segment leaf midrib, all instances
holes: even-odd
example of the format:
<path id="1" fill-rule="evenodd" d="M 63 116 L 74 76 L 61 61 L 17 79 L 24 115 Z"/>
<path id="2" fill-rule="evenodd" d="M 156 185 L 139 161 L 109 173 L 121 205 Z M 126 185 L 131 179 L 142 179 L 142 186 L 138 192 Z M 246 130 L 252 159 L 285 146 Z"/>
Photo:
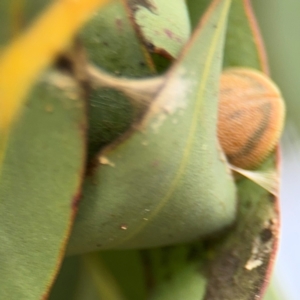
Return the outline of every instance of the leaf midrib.
<path id="1" fill-rule="evenodd" d="M 147 218 L 147 223 L 143 220 L 137 228 L 122 239 L 110 244 L 114 246 L 120 245 L 129 240 L 140 233 L 149 223 L 152 219 L 156 217 L 162 209 L 168 202 L 178 186 L 178 184 L 184 173 L 187 166 L 192 147 L 195 140 L 194 138 L 197 127 L 198 122 L 201 109 L 200 109 L 203 104 L 203 100 L 205 92 L 205 87 L 208 80 L 209 75 L 215 52 L 220 36 L 222 30 L 225 22 L 228 15 L 229 8 L 232 0 L 224 0 L 224 7 L 222 12 L 221 12 L 217 28 L 213 36 L 211 45 L 209 48 L 208 54 L 204 68 L 202 79 L 197 93 L 197 99 L 196 104 L 192 120 L 191 125 L 187 139 L 186 145 L 183 152 L 183 156 L 177 172 L 172 181 L 168 190 L 165 195 L 155 208 Z M 174 78 L 172 75 L 169 79 L 170 80 Z"/>

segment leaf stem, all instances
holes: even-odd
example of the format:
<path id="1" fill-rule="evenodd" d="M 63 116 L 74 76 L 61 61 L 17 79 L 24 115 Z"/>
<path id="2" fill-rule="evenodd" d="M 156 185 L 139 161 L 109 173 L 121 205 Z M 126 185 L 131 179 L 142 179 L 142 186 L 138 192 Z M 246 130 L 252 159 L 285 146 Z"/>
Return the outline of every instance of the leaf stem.
<path id="1" fill-rule="evenodd" d="M 90 65 L 87 68 L 87 73 L 89 78 L 91 82 L 94 86 L 104 87 L 108 87 L 116 89 L 122 92 L 131 98 L 134 103 L 141 104 L 149 104 L 162 87 L 165 80 L 165 76 L 155 77 L 147 79 L 127 79 L 115 77 L 105 73 L 99 69 L 94 66 Z"/>

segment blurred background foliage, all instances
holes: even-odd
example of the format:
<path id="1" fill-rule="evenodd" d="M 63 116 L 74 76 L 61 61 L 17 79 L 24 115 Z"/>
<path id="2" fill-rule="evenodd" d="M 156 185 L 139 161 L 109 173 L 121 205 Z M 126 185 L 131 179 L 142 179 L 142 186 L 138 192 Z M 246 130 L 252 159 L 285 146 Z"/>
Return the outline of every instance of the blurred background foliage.
<path id="1" fill-rule="evenodd" d="M 282 161 L 281 198 L 282 220 L 282 229 L 280 249 L 277 261 L 274 288 L 282 290 L 284 297 L 278 295 L 279 291 L 276 292 L 278 299 L 282 299 L 295 300 L 299 299 L 299 289 L 300 243 L 299 239 L 300 233 L 299 219 L 300 211 L 300 187 L 298 178 L 300 173 L 300 103 L 299 99 L 300 95 L 300 60 L 299 56 L 300 50 L 300 1 L 288 0 L 284 1 L 278 0 L 252 0 L 260 26 L 265 44 L 269 60 L 271 75 L 280 88 L 286 102 L 287 112 L 286 127 L 282 139 L 281 145 Z M 265 300 L 271 300 L 276 299 L 270 293 Z"/>

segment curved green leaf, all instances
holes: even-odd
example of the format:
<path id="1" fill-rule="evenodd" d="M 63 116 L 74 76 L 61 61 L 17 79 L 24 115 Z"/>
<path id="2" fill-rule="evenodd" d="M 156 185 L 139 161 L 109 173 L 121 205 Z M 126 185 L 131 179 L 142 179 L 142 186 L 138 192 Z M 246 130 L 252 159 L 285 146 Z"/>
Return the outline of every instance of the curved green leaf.
<path id="1" fill-rule="evenodd" d="M 211 2 L 211 0 L 202 0 L 198 1 L 192 0 L 186 0 L 187 5 L 192 28 L 194 29 L 198 24 L 200 19 L 207 8 Z"/>
<path id="2" fill-rule="evenodd" d="M 55 84 L 40 82 L 31 92 L 19 118 L 11 130 L 6 155 L 1 169 L 0 178 L 0 294 L 0 299 L 24 299 L 33 300 L 40 299 L 47 291 L 59 266 L 74 215 L 76 210 L 85 158 L 85 109 L 83 103 L 78 96 L 78 87 L 68 78 L 55 75 L 52 79 Z"/>
<path id="3" fill-rule="evenodd" d="M 82 262 L 79 255 L 65 258 L 62 264 L 58 275 L 55 281 L 50 293 L 48 297 L 49 300 L 76 300 L 75 295 L 77 295 L 77 287 L 80 280 L 82 276 L 81 276 Z"/>
<path id="4" fill-rule="evenodd" d="M 278 215 L 277 200 L 265 190 L 246 178 L 238 182 L 239 207 L 237 225 L 223 238 L 218 237 L 214 243 L 200 243 L 143 251 L 146 258 L 144 265 L 148 280 L 152 285 L 149 290 L 152 295 L 152 299 L 205 299 L 209 300 L 256 299 L 258 295 L 262 295 L 270 276 L 278 241 Z M 226 43 L 227 62 L 234 60 L 242 65 L 249 66 L 260 69 L 267 69 L 261 58 L 264 57 L 261 46 L 256 42 L 260 39 L 254 35 L 253 20 L 248 19 L 251 15 L 248 1 L 233 1 L 229 22 L 228 34 L 233 42 L 236 34 L 239 43 L 234 43 L 236 49 L 230 49 L 233 43 Z M 274 168 L 274 157 L 270 157 L 261 168 L 265 169 Z M 248 46 L 247 53 L 243 55 L 245 48 L 238 45 L 243 42 Z M 196 5 L 204 4 L 205 1 L 200 1 Z M 241 34 L 241 30 L 246 30 L 246 34 Z M 235 20 L 241 20 L 238 24 Z M 235 53 L 236 58 L 231 55 Z"/>
<path id="5" fill-rule="evenodd" d="M 114 277 L 110 271 L 106 266 L 101 257 L 95 253 L 91 253 L 82 256 L 83 263 L 84 267 L 84 273 L 86 273 L 85 278 L 90 280 L 85 282 L 85 290 L 83 294 L 83 298 L 86 299 L 86 293 L 90 293 L 90 291 L 94 290 L 94 295 L 91 299 L 98 299 L 96 298 L 111 300 L 124 300 L 122 292 L 117 282 Z"/>
<path id="6" fill-rule="evenodd" d="M 102 252 L 77 256 L 67 257 L 62 266 L 61 271 L 57 279 L 50 296 L 49 300 L 81 300 L 96 299 L 115 300 L 119 299 L 136 300 L 146 299 L 146 284 L 143 267 L 141 262 L 142 258 L 138 250 L 128 250 L 126 251 L 100 251 Z M 128 270 L 130 270 L 130 276 L 128 276 Z"/>
<path id="7" fill-rule="evenodd" d="M 278 245 L 279 217 L 278 199 L 248 179 L 239 179 L 238 184 L 238 194 L 239 206 L 237 224 L 219 248 L 218 257 L 212 263 L 205 300 L 218 299 L 226 300 L 237 299 L 241 300 L 255 299 L 263 296 L 271 276 Z M 258 69 L 267 70 L 264 54 L 253 16 L 251 12 L 250 1 L 245 1 L 233 0 L 229 21 L 228 40 L 225 50 L 225 66 L 246 66 Z M 275 169 L 278 163 L 275 152 L 259 169 L 266 170 Z"/>
<path id="8" fill-rule="evenodd" d="M 103 261 L 103 262 L 111 272 L 119 286 L 124 295 L 126 299 L 135 300 L 140 300 L 146 298 L 147 288 L 147 283 L 145 279 L 145 275 L 142 262 L 142 256 L 139 250 L 127 250 L 121 251 L 117 250 L 115 251 L 103 251 L 99 252 L 99 256 Z M 130 270 L 130 276 L 128 276 L 128 270 Z"/>
<path id="9" fill-rule="evenodd" d="M 128 4 L 128 8 L 131 12 L 132 18 L 138 32 L 143 39 L 145 45 L 149 51 L 164 54 L 170 57 L 177 57 L 181 50 L 188 40 L 190 35 L 190 22 L 185 1 L 179 0 L 168 1 L 162 0 L 157 0 L 146 3 L 144 1 L 128 0 L 124 3 Z"/>
<path id="10" fill-rule="evenodd" d="M 230 1 L 219 1 L 204 25 L 195 34 L 176 64 L 166 76 L 165 84 L 155 99 L 138 130 L 132 132 L 130 137 L 113 148 L 109 147 L 103 150 L 99 156 L 100 163 L 95 173 L 87 178 L 85 183 L 82 202 L 69 245 L 69 253 L 79 253 L 104 248 L 124 248 L 158 246 L 193 240 L 216 232 L 231 224 L 234 220 L 236 211 L 235 186 L 226 164 L 218 148 L 216 134 L 217 104 L 217 90 L 222 57 L 223 38 L 225 33 L 227 14 Z"/>
<path id="11" fill-rule="evenodd" d="M 152 283 L 149 291 L 150 300 L 175 300 L 184 299 L 191 300 L 202 299 L 205 293 L 206 283 L 206 279 L 204 270 L 205 250 L 199 242 L 198 245 L 186 245 L 171 247 L 167 247 L 150 250 L 145 250 L 143 255 L 144 259 L 144 263 L 148 267 L 144 269 L 147 273 L 148 281 Z"/>
<path id="12" fill-rule="evenodd" d="M 37 15 L 41 10 L 45 8 L 47 4 L 52 2 L 49 0 L 28 0 L 24 1 L 14 0 L 1 0 L 0 5 L 0 50 L 2 45 L 4 45 L 10 40 L 18 35 Z"/>
<path id="13" fill-rule="evenodd" d="M 255 22 L 251 13 L 251 8 L 248 0 L 233 0 L 229 16 L 229 23 L 226 36 L 224 60 L 223 65 L 224 68 L 238 66 L 248 67 L 265 71 L 264 61 L 262 61 L 263 49 L 260 49 L 261 45 L 257 43 L 260 39 L 255 31 L 253 22 Z"/>
<path id="14" fill-rule="evenodd" d="M 276 206 L 274 206 L 274 197 L 265 190 L 249 180 L 240 180 L 238 185 L 239 197 L 239 210 L 237 224 L 220 247 L 218 254 L 211 266 L 206 296 L 203 300 L 218 299 L 225 299 L 223 300 L 238 299 L 245 300 L 252 299 L 256 299 L 258 295 L 262 295 L 269 280 L 274 259 L 274 252 L 277 248 L 278 236 L 278 212 Z M 264 168 L 269 168 L 274 165 L 274 161 L 271 157 L 265 164 Z"/>
<path id="15" fill-rule="evenodd" d="M 84 26 L 80 32 L 80 39 L 86 51 L 89 61 L 105 70 L 118 76 L 135 77 L 140 77 L 149 76 L 155 72 L 149 66 L 147 57 L 147 53 L 143 51 L 132 27 L 127 15 L 125 9 L 120 1 L 115 1 L 98 11 L 88 23 Z M 111 142 L 129 128 L 131 124 L 140 114 L 145 108 L 136 109 L 130 104 L 127 97 L 117 91 L 110 89 L 98 89 L 92 87 L 89 94 L 89 129 L 88 133 L 89 147 L 89 156 L 92 157 L 105 145 Z"/>

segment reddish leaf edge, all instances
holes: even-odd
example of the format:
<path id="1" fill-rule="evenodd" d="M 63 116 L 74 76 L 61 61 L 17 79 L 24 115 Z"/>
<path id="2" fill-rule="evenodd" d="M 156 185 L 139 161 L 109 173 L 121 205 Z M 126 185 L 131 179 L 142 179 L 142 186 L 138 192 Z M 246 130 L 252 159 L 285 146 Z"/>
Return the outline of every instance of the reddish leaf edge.
<path id="1" fill-rule="evenodd" d="M 254 38 L 254 41 L 258 50 L 259 60 L 260 58 L 260 64 L 263 72 L 268 75 L 270 74 L 267 55 L 261 33 L 260 32 L 259 26 L 257 21 L 251 4 L 251 0 L 243 0 L 244 9 L 248 19 L 250 27 L 251 30 Z"/>
<path id="2" fill-rule="evenodd" d="M 267 289 L 270 282 L 274 267 L 279 246 L 281 221 L 280 214 L 280 207 L 279 196 L 270 195 L 273 205 L 274 213 L 274 217 L 273 222 L 270 226 L 270 231 L 272 235 L 272 248 L 264 271 L 265 275 L 260 287 L 257 291 L 256 295 L 257 299 L 262 299 Z M 265 49 L 264 44 L 256 18 L 251 4 L 251 0 L 243 0 L 244 9 L 249 23 L 249 26 L 252 32 L 254 38 L 254 42 L 257 48 L 261 68 L 263 72 L 269 75 L 269 70 L 268 61 Z M 275 156 L 275 165 L 276 171 L 279 177 L 281 173 L 281 155 L 279 143 L 276 147 L 274 152 Z M 220 257 L 214 257 L 220 262 L 226 269 L 226 263 L 231 264 L 235 261 L 230 261 L 232 257 L 231 256 L 232 253 L 227 252 L 221 253 Z M 207 288 L 206 294 L 203 300 L 218 300 L 220 299 L 210 295 L 210 294 Z M 214 261 L 211 261 L 211 269 L 215 263 Z M 221 262 L 223 256 L 227 261 Z M 278 185 L 278 191 L 280 188 L 279 183 Z M 209 288 L 209 280 L 207 286 Z M 216 289 L 216 286 L 212 287 Z"/>
<path id="3" fill-rule="evenodd" d="M 106 156 L 109 152 L 113 150 L 119 146 L 129 138 L 132 134 L 138 130 L 143 130 L 145 127 L 148 121 L 152 116 L 151 107 L 148 107 L 144 114 L 142 114 L 140 118 L 134 122 L 130 128 L 123 134 L 118 138 L 108 145 L 102 148 L 95 157 L 96 158 L 103 156 Z M 165 74 L 164 77 L 166 82 L 168 81 L 169 77 L 171 77 L 173 72 L 177 69 L 179 64 L 191 47 L 199 34 L 202 30 L 203 26 L 214 9 L 221 0 L 213 0 L 212 4 L 209 7 L 204 14 L 193 32 L 191 37 L 182 50 L 176 60 Z M 98 164 L 95 168 L 94 164 L 89 175 L 93 175 L 95 171 L 100 164 Z M 162 83 L 156 93 L 158 94 L 165 85 L 165 83 Z M 154 96 L 154 100 L 151 104 L 155 104 L 156 100 L 156 96 Z"/>
<path id="4" fill-rule="evenodd" d="M 151 71 L 152 71 L 156 73 L 156 67 L 153 60 L 152 56 L 151 56 L 149 47 L 146 46 L 145 41 L 143 37 L 143 35 L 141 31 L 138 27 L 135 22 L 134 16 L 134 12 L 127 0 L 121 0 L 122 3 L 126 11 L 127 15 L 128 18 L 136 34 L 138 39 L 140 42 L 140 46 L 144 54 L 147 64 Z M 147 9 L 151 10 L 151 7 L 145 6 Z"/>
<path id="5" fill-rule="evenodd" d="M 252 31 L 258 51 L 261 66 L 264 73 L 270 76 L 270 70 L 266 51 L 263 39 L 260 30 L 259 25 L 256 18 L 252 7 L 251 0 L 245 0 L 243 1 L 246 14 L 248 18 L 250 27 Z M 265 294 L 267 288 L 270 282 L 279 247 L 281 222 L 280 205 L 279 192 L 278 192 L 278 196 L 274 196 L 274 206 L 277 217 L 277 227 L 275 231 L 273 250 L 272 254 L 271 254 L 265 280 L 260 292 L 261 296 Z M 275 149 L 275 155 L 276 171 L 280 179 L 281 171 L 281 156 L 280 145 L 278 144 Z M 278 183 L 278 191 L 280 190 L 280 183 Z"/>
<path id="6" fill-rule="evenodd" d="M 83 147 L 82 164 L 81 169 L 79 173 L 77 185 L 77 189 L 74 194 L 70 202 L 70 206 L 71 210 L 69 218 L 69 223 L 67 229 L 66 229 L 64 238 L 62 240 L 60 248 L 58 251 L 56 265 L 54 266 L 52 274 L 50 274 L 50 278 L 47 285 L 46 285 L 44 294 L 42 294 L 41 299 L 44 300 L 48 299 L 49 295 L 61 268 L 65 255 L 66 248 L 71 234 L 74 223 L 78 210 L 82 194 L 82 186 L 86 173 L 87 146 L 87 106 L 85 103 L 83 115 L 85 116 L 84 121 L 80 125 L 78 129 L 80 131 L 82 139 Z M 86 103 L 86 101 L 82 100 Z"/>
<path id="7" fill-rule="evenodd" d="M 157 47 L 145 38 L 144 34 L 140 28 L 136 23 L 135 18 L 135 13 L 137 9 L 135 4 L 131 4 L 130 5 L 129 0 L 122 0 L 124 6 L 127 12 L 127 14 L 136 33 L 138 38 L 141 43 L 140 44 L 142 48 L 147 54 L 147 59 L 154 70 L 156 69 L 151 53 L 157 54 L 171 61 L 175 58 L 168 52 L 165 49 Z M 142 5 L 146 8 L 151 11 L 153 11 L 150 6 L 144 5 Z"/>

